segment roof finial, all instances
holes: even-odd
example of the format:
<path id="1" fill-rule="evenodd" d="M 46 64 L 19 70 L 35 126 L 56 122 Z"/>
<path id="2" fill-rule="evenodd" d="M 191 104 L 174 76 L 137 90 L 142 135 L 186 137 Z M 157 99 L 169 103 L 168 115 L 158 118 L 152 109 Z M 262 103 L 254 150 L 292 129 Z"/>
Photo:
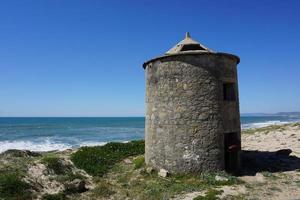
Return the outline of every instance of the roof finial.
<path id="1" fill-rule="evenodd" d="M 190 33 L 188 32 L 186 32 L 185 38 L 190 38 Z"/>

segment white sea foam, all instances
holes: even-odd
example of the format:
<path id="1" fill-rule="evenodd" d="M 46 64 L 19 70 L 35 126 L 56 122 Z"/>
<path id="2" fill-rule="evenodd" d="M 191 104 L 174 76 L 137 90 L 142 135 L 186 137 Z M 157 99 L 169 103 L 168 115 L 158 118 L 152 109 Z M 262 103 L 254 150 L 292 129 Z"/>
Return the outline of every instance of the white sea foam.
<path id="1" fill-rule="evenodd" d="M 292 122 L 284 121 L 275 120 L 271 121 L 261 122 L 251 123 L 243 124 L 241 125 L 242 129 L 258 128 L 260 128 L 272 125 L 281 125 L 289 123 L 290 123 Z"/>
<path id="2" fill-rule="evenodd" d="M 79 147 L 80 145 L 80 147 L 87 146 L 102 146 L 108 143 L 106 142 L 84 142 L 80 143 Z"/>
<path id="3" fill-rule="evenodd" d="M 72 146 L 67 144 L 59 143 L 55 143 L 47 139 L 45 140 L 40 142 L 24 141 L 0 141 L 0 153 L 10 149 L 26 150 L 35 151 L 47 151 L 60 150 L 60 151 L 72 148 Z"/>
<path id="4" fill-rule="evenodd" d="M 26 150 L 43 152 L 44 151 L 55 151 L 53 150 L 62 151 L 67 149 L 71 149 L 72 147 L 95 146 L 102 146 L 108 143 L 106 142 L 79 142 L 74 146 L 73 146 L 69 144 L 56 142 L 52 141 L 48 138 L 40 142 L 34 141 L 0 141 L 0 153 L 1 153 L 10 149 Z M 125 143 L 130 142 L 128 141 L 119 141 Z"/>
<path id="5" fill-rule="evenodd" d="M 81 147 L 86 146 L 103 146 L 109 142 L 81 142 L 79 146 Z M 122 143 L 127 143 L 131 141 L 118 141 Z"/>

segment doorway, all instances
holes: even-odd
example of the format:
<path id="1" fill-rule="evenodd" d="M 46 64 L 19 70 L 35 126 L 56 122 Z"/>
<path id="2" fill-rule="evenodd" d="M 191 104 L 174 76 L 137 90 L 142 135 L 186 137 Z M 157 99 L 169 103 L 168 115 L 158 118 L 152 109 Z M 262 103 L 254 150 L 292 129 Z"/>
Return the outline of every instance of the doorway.
<path id="1" fill-rule="evenodd" d="M 229 173 L 234 174 L 238 173 L 239 163 L 239 158 L 240 144 L 237 133 L 233 132 L 234 133 L 225 133 L 224 136 L 224 140 L 225 164 L 225 171 Z"/>

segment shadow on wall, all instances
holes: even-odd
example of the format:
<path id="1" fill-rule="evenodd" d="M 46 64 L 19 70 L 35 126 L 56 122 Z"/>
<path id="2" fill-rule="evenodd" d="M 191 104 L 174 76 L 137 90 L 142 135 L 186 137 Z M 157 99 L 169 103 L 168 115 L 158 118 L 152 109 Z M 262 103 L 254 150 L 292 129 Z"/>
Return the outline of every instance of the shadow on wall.
<path id="1" fill-rule="evenodd" d="M 295 156 L 290 156 L 291 150 L 287 149 L 283 149 L 275 152 L 261 151 L 247 151 L 243 150 L 241 159 L 242 163 L 242 168 L 241 175 L 254 175 L 258 172 L 268 171 L 269 172 L 280 172 L 298 170 L 300 169 L 300 158 L 299 158 Z"/>

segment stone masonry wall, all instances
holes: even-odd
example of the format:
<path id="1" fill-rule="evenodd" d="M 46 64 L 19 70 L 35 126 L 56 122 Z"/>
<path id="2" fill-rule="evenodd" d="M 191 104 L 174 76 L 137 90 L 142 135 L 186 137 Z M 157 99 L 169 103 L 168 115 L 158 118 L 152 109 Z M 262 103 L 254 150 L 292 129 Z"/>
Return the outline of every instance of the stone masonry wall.
<path id="1" fill-rule="evenodd" d="M 236 82 L 236 60 L 228 57 L 214 54 L 185 55 L 185 54 L 168 57 L 164 57 L 149 63 L 146 67 L 146 103 L 147 107 L 146 116 L 146 125 L 145 140 L 146 144 L 145 155 L 146 163 L 151 166 L 158 169 L 163 168 L 173 172 L 185 172 L 216 171 L 224 169 L 224 126 L 223 122 L 227 119 L 223 101 L 223 81 L 232 81 Z M 238 101 L 233 105 L 229 105 L 231 114 L 231 121 L 230 130 L 239 131 L 239 120 Z"/>

